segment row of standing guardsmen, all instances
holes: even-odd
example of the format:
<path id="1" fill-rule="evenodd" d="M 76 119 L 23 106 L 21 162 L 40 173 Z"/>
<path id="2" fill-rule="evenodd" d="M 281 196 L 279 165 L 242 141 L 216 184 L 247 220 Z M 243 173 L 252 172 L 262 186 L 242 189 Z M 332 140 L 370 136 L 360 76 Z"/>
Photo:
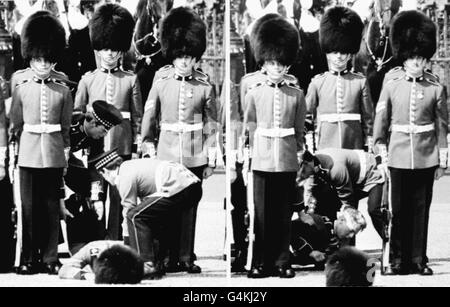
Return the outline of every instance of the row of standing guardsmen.
<path id="1" fill-rule="evenodd" d="M 64 73 L 54 70 L 54 64 L 58 62 L 66 45 L 65 31 L 56 17 L 46 11 L 40 11 L 32 15 L 26 20 L 21 35 L 21 49 L 23 58 L 31 66 L 15 73 L 11 81 L 12 103 L 9 115 L 9 134 L 6 124 L 6 116 L 3 101 L 0 110 L 0 134 L 1 162 L 6 161 L 8 138 L 19 142 L 18 159 L 23 229 L 21 256 L 19 273 L 28 274 L 35 272 L 37 266 L 44 266 L 49 273 L 56 274 L 60 266 L 57 252 L 59 233 L 59 206 L 63 176 L 76 194 L 75 201 L 89 199 L 89 203 L 105 202 L 107 191 L 92 165 L 84 157 L 91 160 L 99 153 L 115 148 L 124 161 L 131 159 L 134 153 L 142 149 L 144 155 L 183 164 L 202 180 L 210 176 L 215 166 L 216 156 L 215 140 L 217 115 L 214 90 L 207 75 L 193 68 L 206 49 L 206 25 L 192 9 L 182 7 L 172 10 L 161 25 L 162 52 L 168 61 L 178 65 L 168 65 L 157 71 L 144 109 L 139 82 L 135 74 L 121 68 L 121 56 L 130 49 L 135 23 L 133 17 L 125 8 L 115 4 L 105 4 L 96 9 L 89 26 L 91 44 L 101 57 L 101 67 L 84 75 L 79 82 L 73 99 L 73 84 Z M 122 238 L 121 225 L 122 213 L 119 193 L 111 185 L 109 189 L 110 209 L 107 230 L 95 223 L 89 229 L 83 221 L 68 236 L 72 254 L 89 241 L 106 238 L 116 240 Z M 187 226 L 180 230 L 182 239 L 173 249 L 170 261 L 176 266 L 179 261 L 186 262 L 188 271 L 199 272 L 199 268 L 195 266 L 194 242 L 197 205 L 181 214 L 179 224 Z M 93 115 L 96 122 L 108 132 L 104 139 L 92 140 L 84 132 L 85 113 Z M 102 101 L 115 107 L 121 115 L 114 114 Z M 72 154 L 81 150 L 83 159 L 79 160 Z M 76 212 L 87 204 L 74 206 Z M 86 181 L 90 181 L 90 187 L 86 187 Z"/>
<path id="2" fill-rule="evenodd" d="M 311 112 L 317 122 L 318 151 L 328 148 L 359 150 L 365 149 L 377 156 L 378 163 L 390 172 L 391 181 L 393 218 L 389 274 L 409 272 L 412 266 L 416 266 L 415 271 L 425 275 L 432 272 L 427 265 L 428 259 L 426 252 L 429 213 L 434 179 L 438 179 L 447 167 L 448 154 L 447 135 L 448 119 L 445 90 L 436 76 L 425 70 L 425 65 L 436 52 L 436 27 L 430 19 L 419 11 L 407 11 L 399 13 L 392 22 L 390 40 L 395 60 L 405 64 L 386 73 L 380 97 L 375 109 L 369 91 L 367 80 L 363 75 L 348 69 L 350 58 L 359 51 L 364 26 L 359 16 L 349 8 L 337 6 L 327 10 L 320 23 L 320 47 L 327 56 L 329 71 L 312 78 L 305 97 L 295 78 L 286 72 L 295 59 L 299 44 L 297 29 L 277 14 L 268 14 L 256 21 L 250 36 L 250 46 L 261 69 L 242 78 L 238 103 L 232 106 L 232 131 L 238 141 L 231 145 L 233 158 L 238 164 L 244 163 L 243 145 L 249 143 L 254 182 L 255 238 L 252 265 L 248 275 L 251 279 L 277 275 L 286 279 L 295 276 L 290 264 L 289 249 L 291 234 L 291 212 L 296 178 L 304 153 L 304 126 L 306 114 Z M 368 160 L 361 159 L 352 162 L 348 169 L 336 171 L 342 188 L 348 189 L 347 194 L 354 194 L 357 189 L 350 174 L 361 173 L 369 169 Z M 245 255 L 245 228 L 235 229 L 236 255 Z M 245 194 L 232 197 L 235 212 L 239 211 Z M 342 154 L 350 162 L 352 154 L 343 150 Z"/>

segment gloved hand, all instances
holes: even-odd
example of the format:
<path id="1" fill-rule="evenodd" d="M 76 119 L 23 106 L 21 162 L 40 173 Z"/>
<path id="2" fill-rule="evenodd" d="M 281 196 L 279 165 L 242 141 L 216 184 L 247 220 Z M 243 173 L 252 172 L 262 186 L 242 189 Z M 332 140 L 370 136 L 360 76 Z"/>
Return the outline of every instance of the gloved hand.
<path id="1" fill-rule="evenodd" d="M 95 201 L 93 204 L 93 208 L 97 216 L 98 220 L 98 221 L 102 220 L 104 213 L 104 206 L 102 201 Z"/>
<path id="2" fill-rule="evenodd" d="M 435 171 L 435 180 L 439 180 L 445 173 L 445 169 L 440 167 L 438 167 Z"/>
<path id="3" fill-rule="evenodd" d="M 67 219 L 68 218 L 74 218 L 74 215 L 66 208 L 65 204 L 64 199 L 60 199 L 60 216 L 65 222 Z"/>
<path id="4" fill-rule="evenodd" d="M 206 179 L 210 177 L 213 173 L 214 169 L 208 166 L 203 170 L 203 179 Z"/>
<path id="5" fill-rule="evenodd" d="M 4 166 L 0 166 L 0 181 L 1 181 L 5 178 L 6 174 L 6 171 Z"/>

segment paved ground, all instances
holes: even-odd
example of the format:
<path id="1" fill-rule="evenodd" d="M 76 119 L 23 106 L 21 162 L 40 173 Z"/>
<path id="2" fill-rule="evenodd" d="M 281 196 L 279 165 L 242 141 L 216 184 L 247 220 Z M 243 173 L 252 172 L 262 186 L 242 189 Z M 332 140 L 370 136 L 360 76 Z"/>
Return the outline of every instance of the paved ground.
<path id="1" fill-rule="evenodd" d="M 197 262 L 203 269 L 203 273 L 199 275 L 190 275 L 183 273 L 169 274 L 161 280 L 143 282 L 143 286 L 182 287 L 220 287 L 235 286 L 250 287 L 254 286 L 269 287 L 293 287 L 310 286 L 317 287 L 324 286 L 325 282 L 323 272 L 313 272 L 305 268 L 297 270 L 297 276 L 291 280 L 282 280 L 278 278 L 270 278 L 259 280 L 250 280 L 244 275 L 233 275 L 228 281 L 225 277 L 226 263 L 223 259 L 224 249 L 225 223 L 225 212 L 223 208 L 223 200 L 225 192 L 223 174 L 216 174 L 205 183 L 204 197 L 199 209 L 197 227 L 196 252 L 199 258 Z M 450 222 L 450 188 L 450 173 L 440 181 L 436 183 L 434 199 L 431 210 L 429 241 L 429 249 L 430 265 L 435 272 L 435 276 L 425 277 L 414 275 L 406 276 L 382 277 L 377 270 L 374 284 L 375 286 L 410 287 L 427 286 L 450 286 Z M 88 287 L 95 285 L 90 281 L 64 281 L 52 276 L 40 275 L 29 277 L 20 276 L 13 274 L 2 274 L 0 278 L 0 286 L 59 286 L 63 287 L 70 286 Z M 370 223 L 368 228 L 358 236 L 357 247 L 367 251 L 375 257 L 379 256 L 381 243 Z M 361 202 L 361 210 L 366 214 L 366 204 Z"/>

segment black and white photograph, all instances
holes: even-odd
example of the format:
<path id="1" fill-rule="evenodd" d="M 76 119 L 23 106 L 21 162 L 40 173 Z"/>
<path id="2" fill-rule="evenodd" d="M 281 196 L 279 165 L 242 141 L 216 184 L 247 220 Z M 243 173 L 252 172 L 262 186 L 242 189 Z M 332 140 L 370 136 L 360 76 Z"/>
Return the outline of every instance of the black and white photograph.
<path id="1" fill-rule="evenodd" d="M 224 78 L 224 23 L 225 1 L 106 1 L 39 0 L 35 1 L 0 1 L 2 58 L 1 141 L 1 238 L 2 250 L 0 286 L 80 286 L 116 284 L 141 284 L 151 286 L 207 286 L 214 280 L 225 280 L 225 171 L 218 122 Z"/>
<path id="2" fill-rule="evenodd" d="M 275 288 L 316 287 L 450 287 L 450 177 L 449 164 L 450 0 L 0 0 L 0 247 L 0 287 L 154 287 L 157 295 L 179 303 L 269 303 L 277 299 Z M 168 287 L 172 293 L 157 290 Z"/>
<path id="3" fill-rule="evenodd" d="M 282 287 L 367 287 L 450 286 L 448 207 L 448 106 L 447 89 L 449 82 L 448 16 L 450 7 L 449 1 L 367 0 L 343 1 L 294 0 L 267 1 L 231 1 L 230 50 L 231 54 L 230 121 L 232 125 L 229 152 L 233 153 L 230 172 L 230 206 L 233 234 L 231 244 L 231 277 L 235 286 Z"/>

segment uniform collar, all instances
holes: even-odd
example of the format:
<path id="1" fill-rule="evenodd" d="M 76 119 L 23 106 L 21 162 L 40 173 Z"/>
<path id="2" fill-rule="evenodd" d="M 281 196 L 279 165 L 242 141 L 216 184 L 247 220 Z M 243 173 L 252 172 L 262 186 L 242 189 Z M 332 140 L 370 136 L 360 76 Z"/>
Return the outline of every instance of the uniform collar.
<path id="1" fill-rule="evenodd" d="M 424 80 L 424 76 L 423 75 L 421 76 L 416 78 L 409 76 L 405 74 L 405 80 L 406 80 L 410 82 L 420 82 Z"/>
<path id="2" fill-rule="evenodd" d="M 349 73 L 349 71 L 350 70 L 346 69 L 340 72 L 336 71 L 330 69 L 329 71 L 334 75 L 345 75 Z"/>
<path id="3" fill-rule="evenodd" d="M 102 72 L 110 74 L 117 72 L 120 70 L 120 66 L 118 66 L 112 69 L 109 69 L 102 67 L 100 69 Z"/>
<path id="4" fill-rule="evenodd" d="M 40 84 L 44 83 L 46 84 L 52 82 L 54 79 L 51 77 L 49 77 L 45 79 L 41 79 L 36 76 L 33 77 L 33 81 L 35 81 L 35 82 Z"/>
<path id="5" fill-rule="evenodd" d="M 275 89 L 275 87 L 279 88 L 285 85 L 286 83 L 286 81 L 285 80 L 279 81 L 281 82 L 275 83 L 273 82 L 268 79 L 266 80 L 266 84 L 270 86 L 270 87 L 274 87 Z"/>
<path id="6" fill-rule="evenodd" d="M 179 81 L 189 81 L 193 79 L 193 75 L 192 74 L 188 76 L 183 76 L 179 75 L 176 73 L 174 73 L 174 79 L 178 80 Z"/>

